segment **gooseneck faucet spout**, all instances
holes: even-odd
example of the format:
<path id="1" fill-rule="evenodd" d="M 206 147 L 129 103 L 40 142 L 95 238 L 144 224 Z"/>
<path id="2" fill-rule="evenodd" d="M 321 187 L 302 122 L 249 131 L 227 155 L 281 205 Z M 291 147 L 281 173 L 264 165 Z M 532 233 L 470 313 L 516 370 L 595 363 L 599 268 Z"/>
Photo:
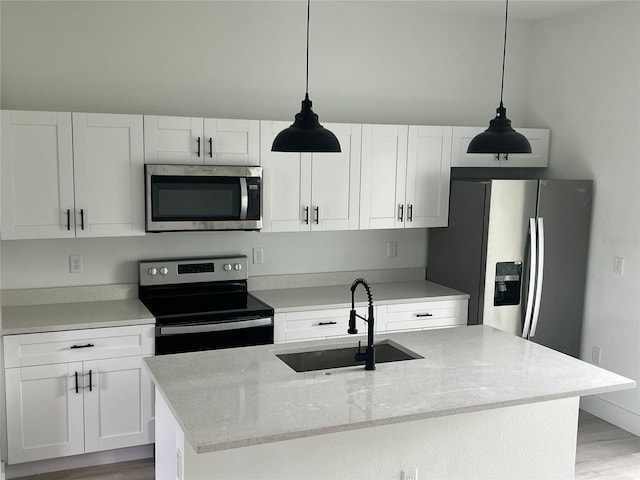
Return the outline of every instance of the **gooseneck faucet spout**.
<path id="1" fill-rule="evenodd" d="M 367 346 L 365 352 L 361 354 L 360 349 L 355 356 L 356 361 L 365 361 L 365 370 L 375 370 L 375 358 L 374 335 L 374 315 L 373 300 L 371 290 L 367 282 L 361 278 L 357 278 L 350 287 L 351 291 L 352 309 L 351 307 L 348 332 L 348 334 L 357 334 L 356 321 L 356 316 L 367 322 L 368 332 L 368 337 Z M 366 291 L 368 299 L 368 318 L 365 318 L 356 313 L 355 306 L 355 292 L 359 284 L 362 285 Z"/>

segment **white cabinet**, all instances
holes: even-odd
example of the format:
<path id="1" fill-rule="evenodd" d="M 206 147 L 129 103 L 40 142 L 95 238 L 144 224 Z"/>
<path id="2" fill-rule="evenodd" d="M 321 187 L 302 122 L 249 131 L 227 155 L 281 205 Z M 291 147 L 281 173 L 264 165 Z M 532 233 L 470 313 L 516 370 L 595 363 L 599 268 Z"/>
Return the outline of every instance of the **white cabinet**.
<path id="1" fill-rule="evenodd" d="M 452 127 L 381 125 L 363 125 L 362 142 L 361 192 L 360 209 L 360 229 L 421 228 L 446 226 L 448 221 L 448 206 Z"/>
<path id="2" fill-rule="evenodd" d="M 388 332 L 408 330 L 417 330 L 467 325 L 468 299 L 459 300 L 442 300 L 412 303 L 406 303 L 383 305 L 377 307 L 379 330 Z"/>
<path id="3" fill-rule="evenodd" d="M 144 191 L 142 117 L 138 115 L 91 114 L 81 113 L 9 111 L 4 110 L 2 116 L 2 239 L 56 238 L 98 236 L 144 235 Z"/>
<path id="4" fill-rule="evenodd" d="M 283 232 L 325 230 L 349 230 L 358 228 L 359 188 L 361 132 L 360 125 L 342 124 L 325 124 L 337 137 L 341 145 L 342 153 L 310 153 L 272 152 L 271 148 L 274 138 L 280 131 L 289 126 L 287 122 L 263 121 L 261 125 L 261 149 L 263 172 L 263 231 Z"/>
<path id="5" fill-rule="evenodd" d="M 470 142 L 475 136 L 484 131 L 487 127 L 453 127 L 452 162 L 451 167 L 549 167 L 549 141 L 550 131 L 546 129 L 538 129 L 520 128 L 516 130 L 528 139 L 532 148 L 532 154 L 503 154 L 499 155 L 489 154 L 468 154 L 467 149 Z"/>
<path id="6" fill-rule="evenodd" d="M 153 389 L 152 382 L 142 364 L 142 357 L 153 354 L 153 325 L 33 334 L 4 336 L 4 342 L 8 448 L 8 460 L 10 464 L 145 444 L 153 442 Z"/>
<path id="7" fill-rule="evenodd" d="M 145 163 L 164 164 L 207 164 L 260 166 L 260 129 L 258 120 L 245 120 L 160 116 L 144 115 L 144 133 Z"/>
<path id="8" fill-rule="evenodd" d="M 334 308 L 330 309 L 309 310 L 294 312 L 276 313 L 274 320 L 274 342 L 278 343 L 334 337 L 348 336 L 348 326 L 350 315 L 350 308 Z M 357 328 L 359 334 L 366 334 L 368 326 L 364 320 L 357 318 Z M 360 315 L 367 318 L 367 307 L 360 307 L 355 310 Z"/>

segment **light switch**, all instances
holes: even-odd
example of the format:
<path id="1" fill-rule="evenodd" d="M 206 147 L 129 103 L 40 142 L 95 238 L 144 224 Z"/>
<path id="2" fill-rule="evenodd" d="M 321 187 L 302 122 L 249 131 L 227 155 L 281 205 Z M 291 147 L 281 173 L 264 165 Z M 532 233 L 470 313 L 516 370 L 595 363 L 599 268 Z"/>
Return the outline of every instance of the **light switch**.
<path id="1" fill-rule="evenodd" d="M 619 257 L 615 257 L 614 262 L 614 274 L 620 275 L 621 276 L 623 275 L 624 265 L 624 258 Z"/>

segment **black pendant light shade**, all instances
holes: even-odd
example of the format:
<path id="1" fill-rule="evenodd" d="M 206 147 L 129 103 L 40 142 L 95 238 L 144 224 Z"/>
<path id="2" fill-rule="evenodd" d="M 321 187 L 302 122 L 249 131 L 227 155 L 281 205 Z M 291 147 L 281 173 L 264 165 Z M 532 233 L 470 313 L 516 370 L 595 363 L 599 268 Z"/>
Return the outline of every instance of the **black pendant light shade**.
<path id="1" fill-rule="evenodd" d="M 474 137 L 468 146 L 467 153 L 488 153 L 492 154 L 511 153 L 532 153 L 531 146 L 527 138 L 523 135 L 515 131 L 511 126 L 511 122 L 506 116 L 506 110 L 501 102 L 496 112 L 497 114 L 495 118 L 491 120 L 488 129 Z"/>
<path id="2" fill-rule="evenodd" d="M 295 120 L 292 125 L 279 133 L 274 140 L 271 151 L 290 152 L 341 152 L 341 148 L 338 140 L 334 134 L 319 123 L 317 114 L 312 111 L 312 103 L 309 99 L 308 94 L 305 94 L 305 98 L 302 102 L 301 112 L 295 115 Z"/>
<path id="3" fill-rule="evenodd" d="M 341 148 L 338 140 L 332 132 L 324 128 L 318 121 L 318 115 L 312 111 L 312 103 L 309 98 L 308 91 L 309 65 L 309 34 L 310 12 L 310 0 L 308 0 L 307 11 L 306 65 L 306 88 L 305 95 L 300 113 L 296 114 L 294 122 L 292 125 L 279 133 L 274 140 L 272 147 L 272 151 L 284 152 L 341 152 Z"/>
<path id="4" fill-rule="evenodd" d="M 506 110 L 503 104 L 504 76 L 505 67 L 507 32 L 508 8 L 508 0 L 506 0 L 504 37 L 502 67 L 500 103 L 496 111 L 496 117 L 490 121 L 489 128 L 472 139 L 468 146 L 467 153 L 475 154 L 479 154 L 532 153 L 531 145 L 525 136 L 515 131 L 511 126 L 511 122 L 506 115 Z"/>

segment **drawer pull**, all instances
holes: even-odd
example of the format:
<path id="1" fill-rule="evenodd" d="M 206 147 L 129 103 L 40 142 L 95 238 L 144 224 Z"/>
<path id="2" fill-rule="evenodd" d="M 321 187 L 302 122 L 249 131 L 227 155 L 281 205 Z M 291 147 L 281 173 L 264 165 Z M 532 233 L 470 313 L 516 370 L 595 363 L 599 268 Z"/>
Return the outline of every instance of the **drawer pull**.
<path id="1" fill-rule="evenodd" d="M 330 321 L 328 322 L 319 322 L 318 326 L 319 325 L 321 326 L 324 325 L 335 325 L 338 323 L 335 321 Z"/>
<path id="2" fill-rule="evenodd" d="M 420 314 L 416 314 L 416 317 L 432 317 L 433 315 L 434 314 L 426 313 L 422 313 Z"/>
<path id="3" fill-rule="evenodd" d="M 73 345 L 69 348 L 73 349 L 77 349 L 86 348 L 94 347 L 96 345 L 89 343 L 88 344 L 82 345 Z"/>

